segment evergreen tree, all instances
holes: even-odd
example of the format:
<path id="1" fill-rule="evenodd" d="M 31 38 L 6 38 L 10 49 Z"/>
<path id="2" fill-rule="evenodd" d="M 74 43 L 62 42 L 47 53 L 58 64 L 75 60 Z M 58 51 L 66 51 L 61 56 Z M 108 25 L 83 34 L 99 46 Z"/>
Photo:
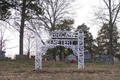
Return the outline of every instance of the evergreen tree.
<path id="1" fill-rule="evenodd" d="M 58 24 L 57 23 L 54 29 L 53 28 L 52 26 L 51 30 L 61 30 L 72 31 L 70 30 L 74 29 L 72 25 L 74 24 L 74 20 L 72 19 L 63 19 L 65 20 L 61 20 Z"/>
<path id="2" fill-rule="evenodd" d="M 76 31 L 79 31 L 77 30 L 82 29 L 84 32 L 84 47 L 85 49 L 90 51 L 90 53 L 94 52 L 92 51 L 93 45 L 93 37 L 91 33 L 90 34 L 89 29 L 83 22 L 83 24 L 77 27 Z"/>
<path id="3" fill-rule="evenodd" d="M 109 32 L 109 28 L 110 28 L 109 24 L 103 24 L 103 25 L 98 33 L 98 36 L 96 40 L 97 42 L 99 54 L 110 54 L 110 41 L 109 38 L 110 38 L 109 34 L 110 36 Z M 112 55 L 116 55 L 117 54 L 119 50 L 119 45 L 118 40 L 119 38 L 118 33 L 117 29 L 118 30 L 116 25 L 114 25 L 113 28 L 113 33 L 112 34 L 114 35 L 112 40 L 113 46 L 112 44 L 113 48 L 113 52 Z"/>
<path id="4" fill-rule="evenodd" d="M 7 0 L 1 0 L 0 3 L 0 20 L 6 21 L 4 20 L 8 19 L 11 14 L 11 12 L 9 10 L 10 8 L 16 6 L 11 2 L 13 1 Z"/>
<path id="5" fill-rule="evenodd" d="M 112 54 L 114 53 L 114 48 L 113 50 L 114 46 L 113 45 L 115 44 L 111 43 L 115 40 L 112 40 L 114 35 L 113 32 L 114 34 L 113 30 L 115 30 L 113 28 L 116 23 L 119 23 L 119 19 L 120 15 L 119 16 L 120 12 L 120 0 L 102 0 L 100 1 L 104 1 L 103 2 L 102 6 L 100 6 L 99 5 L 98 10 L 99 11 L 95 10 L 95 14 L 96 18 L 95 20 L 101 20 L 102 23 L 109 23 L 109 46 L 110 50 L 109 48 L 109 54 L 113 55 Z"/>

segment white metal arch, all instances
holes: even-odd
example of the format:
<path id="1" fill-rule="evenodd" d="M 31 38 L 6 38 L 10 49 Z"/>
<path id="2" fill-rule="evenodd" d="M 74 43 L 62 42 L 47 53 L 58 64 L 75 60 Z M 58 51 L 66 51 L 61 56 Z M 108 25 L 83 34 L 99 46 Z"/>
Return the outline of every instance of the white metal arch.
<path id="1" fill-rule="evenodd" d="M 62 46 L 66 48 L 70 48 L 77 57 L 78 55 L 78 69 L 83 68 L 84 70 L 84 32 L 81 30 L 80 30 L 77 32 L 73 32 L 58 30 L 54 30 L 56 31 L 51 31 L 47 34 L 49 34 L 49 39 L 45 42 L 45 46 L 44 44 L 42 44 L 41 40 L 42 39 L 37 36 L 36 37 L 36 49 L 35 64 L 35 69 L 42 69 L 42 57 L 43 53 L 47 53 L 46 52 L 49 48 L 53 48 L 57 46 Z"/>

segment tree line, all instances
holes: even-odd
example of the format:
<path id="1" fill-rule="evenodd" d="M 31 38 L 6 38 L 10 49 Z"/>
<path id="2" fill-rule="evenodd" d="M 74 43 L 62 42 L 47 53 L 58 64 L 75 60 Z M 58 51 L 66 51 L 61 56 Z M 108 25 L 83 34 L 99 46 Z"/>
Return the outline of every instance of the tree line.
<path id="1" fill-rule="evenodd" d="M 76 31 L 80 29 L 83 29 L 84 33 L 84 39 L 85 45 L 84 43 L 85 49 L 86 49 L 90 51 L 90 53 L 101 54 L 110 54 L 116 56 L 116 54 L 119 54 L 119 35 L 116 23 L 119 21 L 119 15 L 120 5 L 120 1 L 108 0 L 103 0 L 103 2 L 105 6 L 98 9 L 100 11 L 96 11 L 95 14 L 96 20 L 102 21 L 102 26 L 99 32 L 98 33 L 98 37 L 95 39 L 93 39 L 93 37 L 91 33 L 89 31 L 89 27 L 83 23 L 82 25 L 79 25 L 75 30 L 73 26 L 74 22 L 74 19 L 68 17 L 68 15 L 69 15 L 73 14 L 70 12 L 73 10 L 70 5 L 75 1 L 69 0 L 1 0 L 0 3 L 0 12 L 1 10 L 0 16 L 0 20 L 6 22 L 11 25 L 12 25 L 14 29 L 18 30 L 19 34 L 20 32 L 19 49 L 19 54 L 22 55 L 23 55 L 24 37 L 25 36 L 24 34 L 30 33 L 32 34 L 38 31 L 38 30 L 42 31 L 42 30 L 46 31 L 45 30 L 49 31 L 58 29 L 71 31 L 72 30 Z M 45 43 L 42 40 L 43 44 Z M 28 52 L 30 52 L 30 47 L 29 50 Z M 41 38 L 40 34 L 39 37 Z M 29 38 L 31 38 L 30 36 Z M 13 22 L 10 22 L 11 21 Z M 1 43 L 2 45 L 2 42 Z"/>

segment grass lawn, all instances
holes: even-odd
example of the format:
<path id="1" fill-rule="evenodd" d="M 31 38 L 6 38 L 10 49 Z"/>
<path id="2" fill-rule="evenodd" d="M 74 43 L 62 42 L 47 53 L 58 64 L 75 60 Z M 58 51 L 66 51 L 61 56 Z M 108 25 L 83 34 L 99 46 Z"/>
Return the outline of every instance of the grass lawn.
<path id="1" fill-rule="evenodd" d="M 34 67 L 34 60 L 3 60 L 1 61 L 0 59 L 0 80 L 120 80 L 120 64 L 113 64 L 115 65 L 104 63 L 85 63 L 85 68 L 84 70 L 82 69 L 79 70 L 77 69 L 78 67 L 77 63 L 73 63 L 57 62 L 53 62 L 43 61 L 43 69 L 41 70 L 35 70 Z"/>

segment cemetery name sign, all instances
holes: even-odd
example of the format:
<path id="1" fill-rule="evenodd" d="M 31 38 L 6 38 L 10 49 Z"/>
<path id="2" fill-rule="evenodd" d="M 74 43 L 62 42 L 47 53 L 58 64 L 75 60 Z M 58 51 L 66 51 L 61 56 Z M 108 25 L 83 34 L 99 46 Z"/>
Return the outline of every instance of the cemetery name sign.
<path id="1" fill-rule="evenodd" d="M 46 40 L 45 45 L 43 43 L 42 45 L 41 38 L 38 38 L 40 37 L 36 35 L 36 49 L 35 64 L 35 69 L 42 69 L 42 56 L 49 48 L 53 48 L 57 46 L 62 46 L 66 48 L 70 48 L 77 57 L 78 55 L 78 69 L 83 68 L 84 70 L 84 32 L 81 30 L 80 30 L 76 32 L 72 32 L 59 30 L 54 30 L 56 31 L 50 31 L 48 35 L 48 40 Z M 44 40 L 43 38 L 42 40 Z"/>

